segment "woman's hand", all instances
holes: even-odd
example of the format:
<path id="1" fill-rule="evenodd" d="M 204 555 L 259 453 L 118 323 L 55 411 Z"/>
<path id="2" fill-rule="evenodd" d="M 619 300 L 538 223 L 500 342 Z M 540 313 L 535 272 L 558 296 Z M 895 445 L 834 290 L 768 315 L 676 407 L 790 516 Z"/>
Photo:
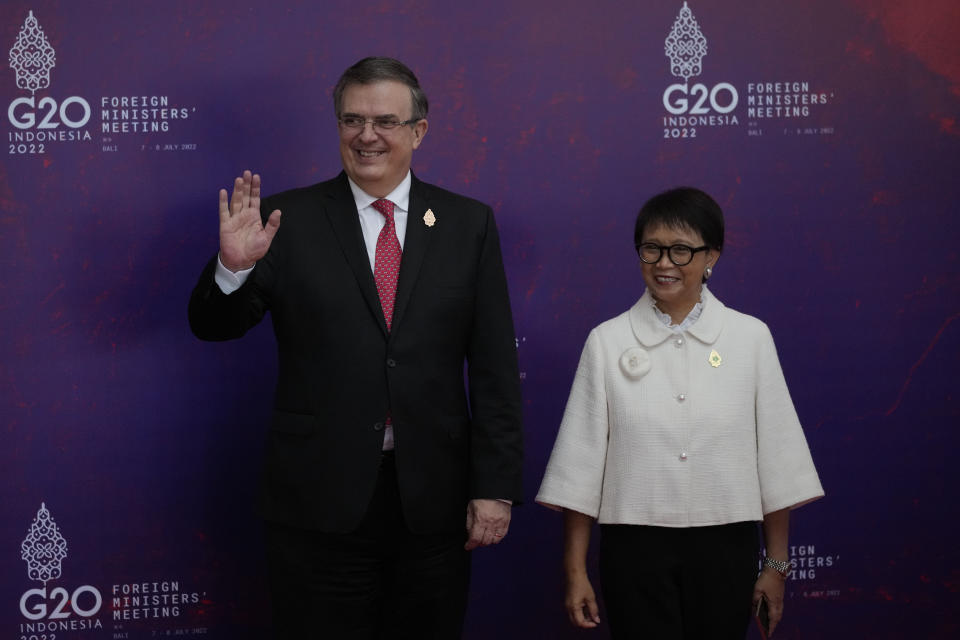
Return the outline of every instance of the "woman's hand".
<path id="1" fill-rule="evenodd" d="M 785 586 L 787 576 L 780 573 L 772 567 L 764 566 L 755 584 L 753 598 L 753 605 L 755 610 L 761 596 L 766 597 L 769 615 L 769 624 L 768 635 L 772 635 L 774 630 L 782 618 Z M 767 557 L 783 562 L 789 562 L 788 549 L 789 507 L 764 515 L 763 526 L 765 549 Z"/>
<path id="2" fill-rule="evenodd" d="M 594 519 L 588 515 L 567 509 L 564 513 L 564 572 L 566 576 L 566 591 L 564 604 L 571 623 L 577 628 L 593 628 L 598 626 L 600 619 L 595 593 L 589 579 L 586 566 L 587 551 Z"/>
<path id="3" fill-rule="evenodd" d="M 771 567 L 764 567 L 755 584 L 753 596 L 754 611 L 761 597 L 765 598 L 768 607 L 769 621 L 768 635 L 772 635 L 783 614 L 784 595 L 786 578 Z"/>
<path id="4" fill-rule="evenodd" d="M 574 576 L 568 576 L 566 590 L 565 605 L 569 619 L 574 626 L 580 628 L 596 628 L 600 622 L 598 607 L 594 591 L 589 579 L 585 573 L 578 573 Z"/>

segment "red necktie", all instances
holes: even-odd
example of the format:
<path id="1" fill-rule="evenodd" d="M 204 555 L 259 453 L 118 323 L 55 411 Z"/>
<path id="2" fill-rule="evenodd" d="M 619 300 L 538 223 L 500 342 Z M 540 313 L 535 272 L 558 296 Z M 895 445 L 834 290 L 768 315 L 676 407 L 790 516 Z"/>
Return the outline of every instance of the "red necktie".
<path id="1" fill-rule="evenodd" d="M 372 203 L 373 207 L 385 217 L 386 222 L 379 235 L 376 246 L 374 274 L 377 289 L 388 331 L 391 327 L 397 284 L 402 252 L 395 230 L 394 213 L 394 203 L 384 199 L 379 199 Z"/>

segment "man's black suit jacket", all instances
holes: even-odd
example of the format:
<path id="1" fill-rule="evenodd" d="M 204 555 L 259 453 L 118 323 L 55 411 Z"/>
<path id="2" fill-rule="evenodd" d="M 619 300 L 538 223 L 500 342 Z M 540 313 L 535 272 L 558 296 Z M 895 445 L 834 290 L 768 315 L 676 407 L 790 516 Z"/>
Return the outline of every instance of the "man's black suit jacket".
<path id="1" fill-rule="evenodd" d="M 274 414 L 267 438 L 260 504 L 261 514 L 270 521 L 330 532 L 350 532 L 360 523 L 373 492 L 380 464 L 384 422 L 389 411 L 394 429 L 396 466 L 403 510 L 409 527 L 419 534 L 463 529 L 467 502 L 473 498 L 521 499 L 522 420 L 515 338 L 497 230 L 490 207 L 414 178 L 391 332 L 387 330 L 362 235 L 357 210 L 345 173 L 330 181 L 278 194 L 262 201 L 261 212 L 282 211 L 282 223 L 269 250 L 240 289 L 226 296 L 214 282 L 216 257 L 206 266 L 191 297 L 188 314 L 194 335 L 207 341 L 239 338 L 270 311 L 280 355 Z M 423 219 L 429 208 L 436 222 L 429 227 Z"/>

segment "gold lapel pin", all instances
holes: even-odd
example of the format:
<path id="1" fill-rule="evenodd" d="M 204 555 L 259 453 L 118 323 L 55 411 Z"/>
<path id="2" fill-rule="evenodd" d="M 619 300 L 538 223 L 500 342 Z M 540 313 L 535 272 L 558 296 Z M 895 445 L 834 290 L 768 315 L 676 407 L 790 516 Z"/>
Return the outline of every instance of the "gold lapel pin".
<path id="1" fill-rule="evenodd" d="M 722 358 L 716 350 L 712 350 L 709 357 L 709 361 L 711 365 L 715 368 L 719 367 L 722 363 Z"/>
<path id="2" fill-rule="evenodd" d="M 432 227 L 436 222 L 436 218 L 434 214 L 431 209 L 428 209 L 423 217 L 424 224 L 428 227 Z"/>

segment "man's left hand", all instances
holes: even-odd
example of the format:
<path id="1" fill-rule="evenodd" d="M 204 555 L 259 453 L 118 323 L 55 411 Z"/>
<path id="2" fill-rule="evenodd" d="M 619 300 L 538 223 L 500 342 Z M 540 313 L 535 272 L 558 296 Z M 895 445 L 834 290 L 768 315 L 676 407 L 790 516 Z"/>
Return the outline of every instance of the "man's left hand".
<path id="1" fill-rule="evenodd" d="M 487 546 L 500 543 L 507 534 L 511 517 L 511 504 L 495 499 L 473 499 L 468 503 L 466 521 L 466 529 L 468 533 L 468 538 L 464 548 L 469 551 L 482 546 Z"/>

